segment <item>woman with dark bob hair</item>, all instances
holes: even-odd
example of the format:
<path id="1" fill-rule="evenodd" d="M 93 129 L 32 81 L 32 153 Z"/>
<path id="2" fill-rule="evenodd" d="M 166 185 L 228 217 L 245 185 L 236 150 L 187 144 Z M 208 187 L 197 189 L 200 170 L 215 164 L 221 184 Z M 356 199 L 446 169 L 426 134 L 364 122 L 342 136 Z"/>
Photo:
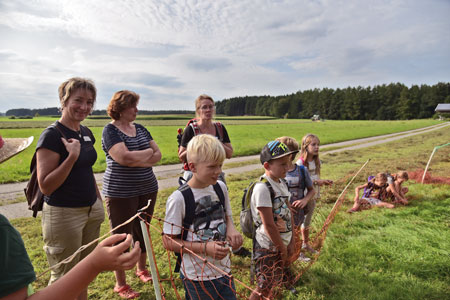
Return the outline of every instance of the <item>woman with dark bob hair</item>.
<path id="1" fill-rule="evenodd" d="M 41 191 L 45 195 L 42 213 L 42 230 L 44 242 L 44 249 L 50 266 L 52 267 L 70 256 L 83 245 L 87 244 L 99 237 L 100 227 L 104 220 L 104 212 L 102 200 L 95 179 L 92 167 L 98 157 L 94 147 L 95 139 L 90 129 L 80 124 L 92 111 L 96 98 L 96 89 L 94 83 L 90 80 L 76 77 L 65 81 L 59 87 L 59 93 L 62 115 L 58 121 L 43 131 L 36 146 L 37 152 L 36 156 L 38 181 Z M 71 262 L 52 269 L 49 285 L 59 279 L 71 269 L 94 249 L 96 245 L 92 245 L 74 258 Z M 87 299 L 87 288 L 78 297 L 78 299 Z"/>
<path id="2" fill-rule="evenodd" d="M 102 146 L 105 153 L 107 166 L 103 179 L 103 193 L 106 198 L 106 203 L 111 229 L 121 224 L 137 213 L 139 209 L 147 205 L 149 198 L 152 202 L 146 212 L 152 216 L 157 196 L 158 183 L 151 167 L 161 160 L 161 153 L 150 133 L 144 126 L 134 123 L 138 111 L 137 106 L 140 96 L 132 91 L 124 90 L 115 93 L 110 101 L 107 112 L 113 120 L 104 127 L 102 135 Z M 146 250 L 138 218 L 131 223 L 127 224 L 114 231 L 114 233 L 129 233 L 133 235 L 133 239 L 140 242 L 142 251 L 135 274 L 144 282 L 152 280 L 146 266 Z M 139 293 L 134 291 L 126 282 L 125 272 L 121 270 L 115 270 L 116 282 L 114 290 L 123 298 L 130 299 L 138 297 Z"/>

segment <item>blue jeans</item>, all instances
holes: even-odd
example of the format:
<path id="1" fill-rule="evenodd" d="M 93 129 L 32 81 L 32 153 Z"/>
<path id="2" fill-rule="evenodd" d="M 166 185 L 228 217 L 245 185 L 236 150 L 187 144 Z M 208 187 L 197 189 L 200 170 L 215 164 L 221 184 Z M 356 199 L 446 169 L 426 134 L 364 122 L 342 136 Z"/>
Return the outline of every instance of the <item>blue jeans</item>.
<path id="1" fill-rule="evenodd" d="M 207 281 L 195 281 L 187 279 L 180 272 L 180 278 L 182 279 L 185 291 L 186 300 L 201 300 L 212 299 L 217 300 L 221 299 L 230 300 L 236 300 L 236 295 L 235 290 L 234 280 L 230 280 L 230 278 L 226 276 L 220 278 Z"/>

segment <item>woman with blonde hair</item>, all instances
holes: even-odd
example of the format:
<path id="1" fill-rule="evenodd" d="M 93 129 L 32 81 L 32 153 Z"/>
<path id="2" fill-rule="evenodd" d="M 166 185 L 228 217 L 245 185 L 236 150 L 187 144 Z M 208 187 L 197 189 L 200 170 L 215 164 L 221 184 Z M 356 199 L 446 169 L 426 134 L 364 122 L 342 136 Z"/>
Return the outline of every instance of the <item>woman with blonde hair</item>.
<path id="1" fill-rule="evenodd" d="M 90 129 L 80 124 L 92 112 L 96 97 L 96 89 L 94 83 L 90 80 L 76 77 L 63 82 L 59 88 L 59 95 L 62 114 L 60 119 L 53 125 L 43 131 L 37 143 L 36 150 L 37 176 L 40 189 L 44 195 L 44 203 L 42 211 L 42 227 L 44 243 L 44 249 L 51 268 L 71 255 L 83 245 L 87 244 L 99 237 L 100 227 L 104 219 L 104 211 L 101 195 L 97 186 L 92 167 L 98 157 L 94 147 L 95 139 Z M 95 244 L 83 251 L 70 262 L 51 269 L 50 284 L 57 280 L 65 274 L 94 249 Z M 78 297 L 78 299 L 87 299 L 87 288 Z"/>
<path id="2" fill-rule="evenodd" d="M 195 102 L 196 112 L 196 117 L 184 131 L 181 140 L 180 147 L 178 153 L 179 158 L 182 162 L 186 162 L 187 145 L 194 136 L 201 134 L 209 134 L 218 138 L 224 148 L 226 154 L 226 158 L 232 158 L 233 150 L 228 133 L 224 125 L 219 122 L 215 122 L 213 121 L 215 114 L 215 106 L 214 101 L 210 96 L 203 94 L 196 98 Z M 183 176 L 187 182 L 193 175 L 185 165 L 185 171 Z M 223 172 L 218 180 L 225 182 L 225 176 Z"/>

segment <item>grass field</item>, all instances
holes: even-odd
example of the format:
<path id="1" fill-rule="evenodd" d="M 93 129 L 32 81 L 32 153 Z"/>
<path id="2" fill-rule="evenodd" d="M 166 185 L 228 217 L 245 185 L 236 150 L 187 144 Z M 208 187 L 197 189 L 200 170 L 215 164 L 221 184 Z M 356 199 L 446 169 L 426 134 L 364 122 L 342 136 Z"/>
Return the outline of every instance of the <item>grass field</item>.
<path id="1" fill-rule="evenodd" d="M 315 122 L 304 120 L 278 119 L 258 120 L 246 118 L 234 118 L 230 120 L 223 120 L 228 132 L 234 149 L 234 156 L 241 156 L 255 154 L 269 141 L 284 135 L 295 137 L 299 140 L 307 133 L 316 133 L 320 138 L 322 144 L 326 144 L 348 140 L 397 132 L 429 126 L 440 123 L 434 120 L 388 121 L 337 121 Z M 37 128 L 25 127 L 34 120 L 13 120 L 5 122 L 19 124 L 18 128 L 3 128 L 4 124 L 0 122 L 0 134 L 4 137 L 23 137 L 34 136 L 34 143 L 21 154 L 0 165 L 0 183 L 23 181 L 29 179 L 29 165 L 38 139 L 44 127 L 52 123 L 54 119 L 45 118 Z M 162 155 L 161 164 L 169 164 L 178 163 L 176 135 L 177 128 L 185 125 L 186 120 L 143 120 L 138 122 L 144 124 L 151 134 L 161 149 Z M 94 172 L 101 172 L 105 170 L 106 164 L 104 152 L 101 148 L 101 135 L 104 124 L 109 120 L 93 120 L 96 124 L 90 124 L 91 120 L 87 120 L 84 125 L 88 125 L 93 132 L 96 139 L 95 147 L 97 151 L 98 158 L 94 166 Z M 161 122 L 166 125 L 155 125 L 154 122 Z"/>
<path id="2" fill-rule="evenodd" d="M 330 228 L 319 259 L 301 278 L 296 288 L 300 292 L 296 297 L 284 292 L 283 299 L 330 299 L 334 300 L 385 299 L 448 299 L 450 294 L 450 190 L 447 184 L 422 185 L 410 180 L 404 184 L 410 189 L 408 196 L 411 205 L 390 210 L 376 208 L 350 215 L 344 212 L 351 204 L 354 187 L 366 181 L 368 175 L 383 171 L 390 171 L 423 169 L 433 148 L 450 140 L 450 133 L 447 128 L 365 149 L 321 156 L 323 162 L 322 177 L 334 180 L 336 185 L 321 190 L 322 198 L 318 203 L 313 223 L 313 230 L 320 228 L 337 197 L 353 175 L 367 160 L 372 159 L 350 188 L 343 206 Z M 37 274 L 46 269 L 47 264 L 42 248 L 40 219 L 27 218 L 12 220 L 13 225 L 21 232 Z M 227 176 L 234 220 L 237 225 L 243 188 L 260 175 L 262 170 Z M 115 279 L 111 271 L 99 275 L 89 288 L 90 299 L 119 299 L 112 291 Z M 449 177 L 450 161 L 450 146 L 439 150 L 433 159 L 430 170 L 434 176 Z M 167 278 L 169 271 L 166 254 L 161 245 L 159 232 L 152 230 L 152 236 L 161 276 Z M 131 286 L 142 293 L 142 299 L 155 299 L 153 288 L 137 281 L 132 271 L 127 271 L 127 281 Z M 233 257 L 233 275 L 248 284 L 249 260 Z M 155 212 L 156 216 L 163 218 L 166 200 L 173 188 L 159 192 Z M 37 280 L 35 287 L 39 289 L 44 287 L 48 278 L 46 274 Z M 174 299 L 174 295 L 166 282 L 167 299 Z M 107 232 L 108 225 L 106 220 L 102 227 L 102 232 Z M 245 246 L 251 248 L 251 241 L 245 238 Z"/>

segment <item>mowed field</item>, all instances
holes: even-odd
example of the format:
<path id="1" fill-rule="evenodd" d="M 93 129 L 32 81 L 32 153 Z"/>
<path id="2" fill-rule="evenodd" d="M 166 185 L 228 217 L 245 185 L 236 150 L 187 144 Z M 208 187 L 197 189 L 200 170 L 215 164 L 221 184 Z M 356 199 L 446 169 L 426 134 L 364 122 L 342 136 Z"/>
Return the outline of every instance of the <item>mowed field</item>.
<path id="1" fill-rule="evenodd" d="M 417 170 L 423 170 L 434 147 L 450 141 L 450 130 L 446 128 L 367 148 L 320 156 L 323 162 L 321 178 L 334 180 L 335 185 L 321 189 L 321 198 L 318 202 L 312 223 L 312 238 L 319 231 L 338 197 L 349 181 L 365 162 L 371 160 L 349 188 L 340 211 L 329 228 L 319 259 L 302 276 L 296 286 L 299 295 L 294 296 L 287 292 L 283 292 L 282 299 L 372 300 L 397 299 L 403 300 L 418 299 L 449 299 L 450 291 L 450 192 L 448 184 L 422 184 L 412 179 L 404 184 L 411 190 L 407 195 L 411 205 L 391 209 L 374 208 L 350 215 L 345 212 L 351 205 L 355 186 L 366 182 L 367 176 L 382 171 L 396 172 L 400 170 L 406 170 L 411 173 Z M 13 224 L 21 233 L 37 274 L 42 273 L 48 266 L 43 250 L 40 217 L 11 220 Z M 234 221 L 238 225 L 242 193 L 243 189 L 261 174 L 262 169 L 246 173 L 228 175 L 227 179 Z M 89 287 L 89 299 L 121 299 L 113 292 L 114 278 L 113 272 L 103 272 Z M 160 224 L 154 217 L 151 232 L 154 249 L 161 278 L 168 278 L 174 266 L 168 264 L 167 254 L 161 243 Z M 450 160 L 450 147 L 442 147 L 436 153 L 429 168 L 432 176 L 449 178 Z M 249 273 L 250 260 L 232 256 L 232 271 L 235 278 L 250 286 Z M 155 299 L 153 287 L 137 280 L 132 271 L 127 271 L 127 282 L 136 290 L 140 291 L 143 299 Z M 175 188 L 159 191 L 154 216 L 164 218 L 166 199 Z M 36 290 L 46 286 L 49 275 L 45 274 L 34 283 Z M 165 281 L 166 299 L 176 299 L 171 286 Z M 106 219 L 102 226 L 102 234 L 110 230 Z M 237 289 L 248 296 L 248 291 L 237 282 Z M 251 249 L 251 239 L 245 239 L 245 246 Z M 181 283 L 177 279 L 178 292 L 183 294 Z M 293 267 L 298 271 L 301 267 L 296 263 Z"/>
<path id="2" fill-rule="evenodd" d="M 260 149 L 269 141 L 284 135 L 291 136 L 299 140 L 307 133 L 313 133 L 319 136 L 322 144 L 326 144 L 355 139 L 404 131 L 438 124 L 440 121 L 428 119 L 424 120 L 396 121 L 337 121 L 313 122 L 308 120 L 277 119 L 265 117 L 221 117 L 217 118 L 226 126 L 234 149 L 234 156 L 242 156 L 260 153 Z M 34 140 L 32 145 L 21 154 L 0 165 L 0 183 L 16 182 L 27 180 L 29 176 L 29 165 L 38 139 L 44 128 L 56 120 L 56 118 L 42 117 L 21 120 L 17 119 L 13 120 L 2 117 L 0 121 L 0 134 L 6 138 L 26 137 L 33 136 Z M 176 137 L 178 128 L 186 126 L 186 119 L 193 116 L 181 116 L 177 120 L 176 116 L 167 116 L 165 120 L 163 116 L 140 116 L 136 122 L 146 126 L 161 149 L 162 157 L 160 164 L 171 164 L 178 163 Z M 101 147 L 101 136 L 104 125 L 108 123 L 109 119 L 88 119 L 82 123 L 91 129 L 96 139 L 95 147 L 97 151 L 98 158 L 94 166 L 94 172 L 104 172 L 106 165 L 105 155 Z"/>

